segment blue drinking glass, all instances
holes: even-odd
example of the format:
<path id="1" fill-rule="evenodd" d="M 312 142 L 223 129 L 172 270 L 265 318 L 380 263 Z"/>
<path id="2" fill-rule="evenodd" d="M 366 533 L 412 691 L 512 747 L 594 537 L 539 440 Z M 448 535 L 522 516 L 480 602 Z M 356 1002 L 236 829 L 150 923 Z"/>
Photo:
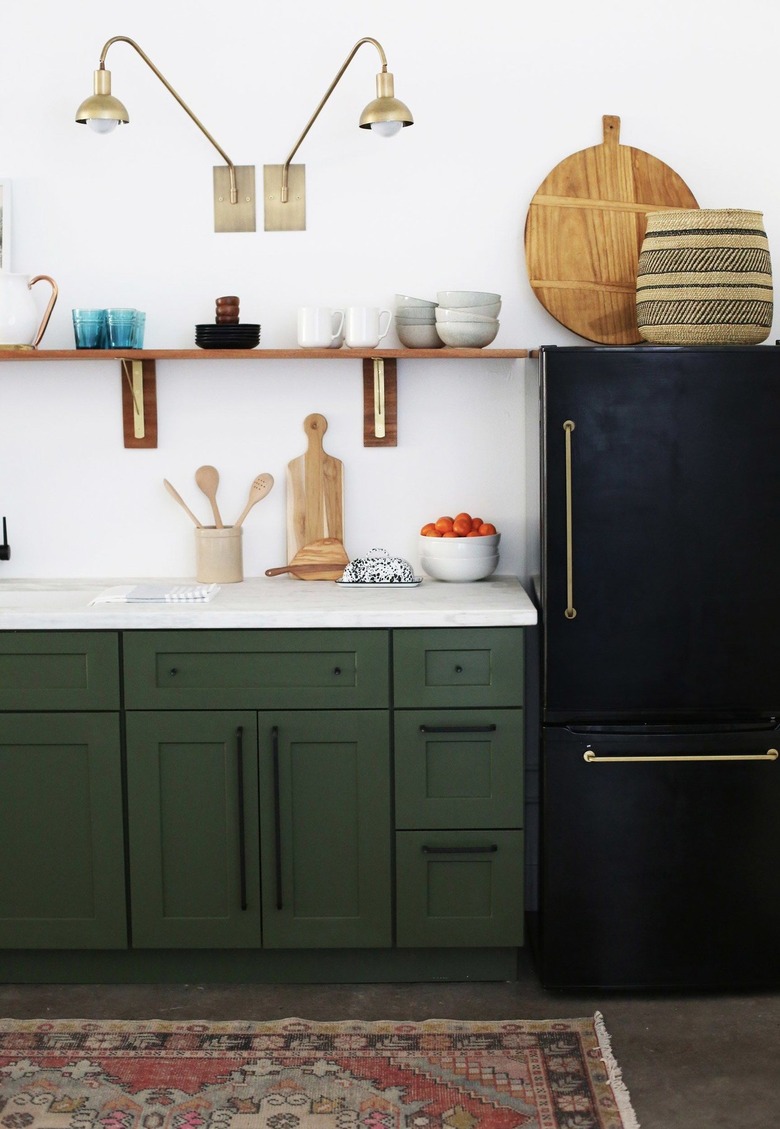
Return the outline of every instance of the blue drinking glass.
<path id="1" fill-rule="evenodd" d="M 105 347 L 106 335 L 106 320 L 105 311 L 100 309 L 73 308 L 72 313 L 76 349 L 96 349 Z"/>

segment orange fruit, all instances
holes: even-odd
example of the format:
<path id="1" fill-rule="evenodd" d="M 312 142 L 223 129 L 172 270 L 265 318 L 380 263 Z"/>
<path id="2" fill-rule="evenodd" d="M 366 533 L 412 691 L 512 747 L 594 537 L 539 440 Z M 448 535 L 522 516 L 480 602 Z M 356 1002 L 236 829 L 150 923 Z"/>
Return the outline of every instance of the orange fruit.
<path id="1" fill-rule="evenodd" d="M 431 522 L 427 522 L 420 530 L 420 534 L 423 536 L 428 536 L 435 528 L 435 524 Z"/>
<path id="2" fill-rule="evenodd" d="M 471 520 L 469 515 L 460 515 L 454 519 L 452 528 L 454 533 L 459 536 L 465 536 L 472 531 Z"/>
<path id="3" fill-rule="evenodd" d="M 479 531 L 479 527 L 483 524 L 483 519 L 479 517 L 473 517 L 472 520 L 472 529 L 477 532 Z"/>
<path id="4" fill-rule="evenodd" d="M 453 527 L 453 518 L 448 516 L 442 516 L 434 523 L 437 530 L 442 534 L 451 532 Z"/>
<path id="5" fill-rule="evenodd" d="M 448 532 L 444 532 L 441 536 L 444 538 L 456 538 L 459 536 L 453 530 Z"/>
<path id="6" fill-rule="evenodd" d="M 437 529 L 436 531 L 435 526 L 424 536 L 436 538 L 439 538 L 443 536 Z"/>
<path id="7" fill-rule="evenodd" d="M 465 535 L 468 537 L 477 537 L 481 536 L 478 530 L 473 529 Z"/>
<path id="8" fill-rule="evenodd" d="M 482 536 L 495 535 L 497 531 L 495 526 L 491 523 L 485 523 L 483 522 L 480 527 L 478 532 Z"/>
<path id="9" fill-rule="evenodd" d="M 472 520 L 471 515 L 465 512 L 461 512 L 456 515 L 455 522 L 460 520 L 467 521 L 471 526 Z"/>

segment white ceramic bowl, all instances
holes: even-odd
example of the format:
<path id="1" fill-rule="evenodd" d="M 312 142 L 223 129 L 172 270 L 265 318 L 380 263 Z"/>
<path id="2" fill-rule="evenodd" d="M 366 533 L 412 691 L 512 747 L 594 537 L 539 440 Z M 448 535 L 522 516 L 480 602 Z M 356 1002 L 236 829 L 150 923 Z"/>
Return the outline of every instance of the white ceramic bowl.
<path id="1" fill-rule="evenodd" d="M 466 348 L 481 348 L 490 344 L 495 338 L 498 332 L 499 324 L 498 319 L 480 322 L 437 322 L 437 332 L 445 344 L 451 347 Z"/>
<path id="2" fill-rule="evenodd" d="M 437 310 L 433 307 L 404 307 L 395 309 L 395 320 L 408 323 L 423 323 L 432 324 L 436 319 Z"/>
<path id="3" fill-rule="evenodd" d="M 421 568 L 430 576 L 438 580 L 451 581 L 475 581 L 491 575 L 496 569 L 500 555 L 496 553 L 492 556 L 449 560 L 439 557 L 421 557 Z"/>
<path id="4" fill-rule="evenodd" d="M 500 534 L 490 536 L 470 537 L 430 537 L 419 535 L 419 551 L 421 556 L 442 558 L 452 560 L 491 556 L 497 553 Z"/>
<path id="5" fill-rule="evenodd" d="M 437 300 L 439 305 L 449 307 L 462 307 L 477 306 L 501 301 L 501 294 L 489 292 L 451 290 L 453 291 L 441 291 L 437 293 Z"/>
<path id="6" fill-rule="evenodd" d="M 395 296 L 397 307 L 412 308 L 416 308 L 435 307 L 438 302 L 417 298 L 409 295 L 397 294 Z"/>
<path id="7" fill-rule="evenodd" d="M 494 315 L 483 315 L 471 313 L 473 308 L 461 308 L 437 307 L 434 312 L 436 322 L 487 322 L 491 323 L 497 320 Z"/>
<path id="8" fill-rule="evenodd" d="M 444 344 L 437 332 L 435 324 L 429 323 L 406 324 L 396 320 L 396 333 L 402 345 L 407 348 L 441 348 Z"/>
<path id="9" fill-rule="evenodd" d="M 498 317 L 500 313 L 502 304 L 501 299 L 493 302 L 472 306 L 455 306 L 450 308 L 459 310 L 463 312 L 468 312 L 477 315 L 493 317 Z"/>

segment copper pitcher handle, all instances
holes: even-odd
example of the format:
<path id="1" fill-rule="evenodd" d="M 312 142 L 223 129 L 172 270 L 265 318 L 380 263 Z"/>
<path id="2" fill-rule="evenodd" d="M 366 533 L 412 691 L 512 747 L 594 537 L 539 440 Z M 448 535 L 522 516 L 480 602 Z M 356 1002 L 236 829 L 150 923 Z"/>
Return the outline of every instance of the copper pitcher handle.
<path id="1" fill-rule="evenodd" d="M 31 345 L 32 349 L 37 347 L 47 327 L 52 312 L 58 296 L 58 287 L 55 281 L 49 275 L 39 275 L 32 278 L 28 284 L 29 290 L 37 282 L 42 280 L 48 282 L 52 288 L 52 293 L 38 330 L 36 335 Z"/>

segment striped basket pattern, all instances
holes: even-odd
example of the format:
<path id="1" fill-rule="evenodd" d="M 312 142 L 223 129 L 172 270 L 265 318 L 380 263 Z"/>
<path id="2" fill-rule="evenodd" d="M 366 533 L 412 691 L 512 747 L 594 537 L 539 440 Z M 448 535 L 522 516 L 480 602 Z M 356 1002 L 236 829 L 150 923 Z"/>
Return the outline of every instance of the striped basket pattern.
<path id="1" fill-rule="evenodd" d="M 647 213 L 646 231 L 639 258 L 637 276 L 637 320 L 640 336 L 649 343 L 670 345 L 752 345 L 765 341 L 771 330 L 773 314 L 773 289 L 769 248 L 761 212 L 739 209 L 683 209 Z"/>

